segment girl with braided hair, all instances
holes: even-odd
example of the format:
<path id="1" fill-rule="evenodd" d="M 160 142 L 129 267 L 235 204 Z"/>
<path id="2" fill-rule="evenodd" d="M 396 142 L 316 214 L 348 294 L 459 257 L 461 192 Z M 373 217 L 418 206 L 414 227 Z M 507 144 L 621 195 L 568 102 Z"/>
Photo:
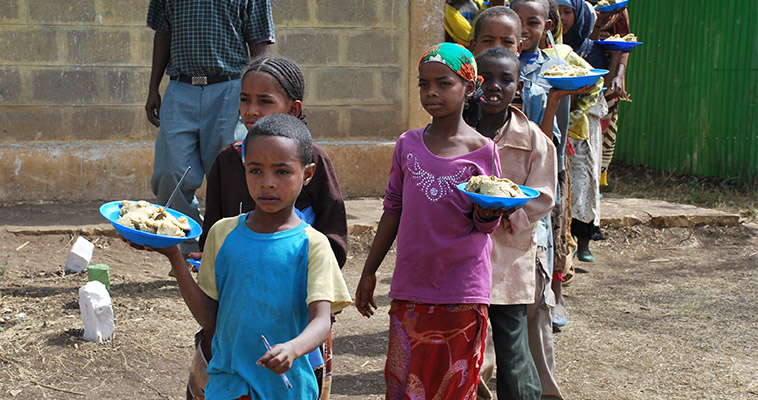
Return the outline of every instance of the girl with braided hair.
<path id="1" fill-rule="evenodd" d="M 305 87 L 304 74 L 294 61 L 279 57 L 263 56 L 253 60 L 241 74 L 240 117 L 248 130 L 260 119 L 268 115 L 280 113 L 292 115 L 304 120 L 303 103 Z M 310 184 L 304 186 L 295 204 L 295 210 L 301 219 L 326 236 L 341 268 L 346 263 L 347 243 L 347 225 L 344 203 L 332 162 L 326 152 L 314 142 L 312 148 L 312 162 L 317 166 Z M 206 206 L 203 223 L 203 233 L 199 241 L 201 252 L 204 247 L 210 228 L 219 220 L 252 211 L 256 206 L 248 191 L 242 159 L 244 155 L 244 144 L 240 141 L 226 146 L 220 151 L 207 177 Z M 205 370 L 211 357 L 211 344 L 214 333 L 201 330 L 196 336 L 196 353 L 191 366 L 187 395 L 188 399 L 202 398 L 204 386 L 208 379 Z M 331 333 L 325 344 L 309 357 L 318 381 L 322 400 L 329 397 L 331 381 Z M 202 253 L 190 253 L 190 258 L 202 259 Z"/>

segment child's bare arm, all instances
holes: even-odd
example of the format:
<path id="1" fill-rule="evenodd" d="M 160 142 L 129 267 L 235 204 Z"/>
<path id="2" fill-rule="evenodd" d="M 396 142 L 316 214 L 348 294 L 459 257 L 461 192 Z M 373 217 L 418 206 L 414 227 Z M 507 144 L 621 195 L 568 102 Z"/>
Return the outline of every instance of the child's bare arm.
<path id="1" fill-rule="evenodd" d="M 308 305 L 309 316 L 310 320 L 308 325 L 298 336 L 287 342 L 275 345 L 269 350 L 257 361 L 257 365 L 263 365 L 275 373 L 280 374 L 287 372 L 291 367 L 294 360 L 309 353 L 318 347 L 327 339 L 331 326 L 330 309 L 331 303 L 328 301 L 314 301 Z"/>
<path id="2" fill-rule="evenodd" d="M 120 238 L 132 247 L 139 250 L 155 251 L 166 256 L 171 264 L 182 295 L 188 307 L 198 323 L 202 326 L 203 329 L 215 331 L 216 320 L 216 316 L 218 308 L 218 302 L 207 296 L 200 288 L 197 284 L 187 268 L 187 264 L 180 251 L 178 246 L 174 246 L 160 249 L 153 249 L 149 247 L 144 247 L 133 243 L 122 237 Z"/>
<path id="3" fill-rule="evenodd" d="M 574 90 L 562 90 L 551 88 L 548 94 L 543 119 L 540 126 L 542 130 L 552 142 L 553 139 L 553 125 L 558 106 L 558 101 L 564 97 L 576 94 L 586 94 L 591 92 L 595 87 L 595 85 L 590 85 Z"/>
<path id="4" fill-rule="evenodd" d="M 373 310 L 378 308 L 374 300 L 373 295 L 376 285 L 376 272 L 393 243 L 398 233 L 399 219 L 385 212 L 384 212 L 380 220 L 375 237 L 365 263 L 361 278 L 357 288 L 355 304 L 361 314 L 367 318 L 374 314 Z"/>
<path id="5" fill-rule="evenodd" d="M 204 330 L 215 331 L 218 302 L 205 294 L 193 278 L 181 253 L 177 245 L 164 249 L 157 249 L 168 258 L 173 268 L 180 291 L 188 307 L 196 320 Z"/>
<path id="6" fill-rule="evenodd" d="M 605 93 L 605 97 L 608 101 L 613 98 L 626 96 L 625 87 L 625 72 L 630 52 L 625 52 L 613 51 L 611 54 L 611 60 L 609 68 L 608 81 L 608 89 Z"/>

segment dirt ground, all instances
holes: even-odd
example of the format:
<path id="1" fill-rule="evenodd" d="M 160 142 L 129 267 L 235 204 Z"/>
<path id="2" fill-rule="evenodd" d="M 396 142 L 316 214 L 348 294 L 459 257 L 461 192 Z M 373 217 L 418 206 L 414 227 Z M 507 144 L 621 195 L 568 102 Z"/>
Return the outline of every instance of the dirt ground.
<path id="1" fill-rule="evenodd" d="M 758 399 L 758 232 L 743 226 L 660 229 L 639 226 L 605 231 L 608 240 L 591 244 L 598 262 L 583 264 L 574 282 L 564 289 L 569 309 L 569 323 L 555 336 L 558 380 L 566 399 Z M 114 237 L 86 237 L 97 245 L 92 262 L 110 265 L 117 338 L 109 345 L 83 341 L 77 289 L 87 282 L 84 274 L 63 274 L 63 262 L 76 236 L 66 234 L 14 235 L 0 227 L 0 398 L 25 399 L 182 399 L 196 325 L 181 298 L 176 283 L 167 276 L 169 265 L 159 254 L 135 251 Z M 335 373 L 332 395 L 334 399 L 383 399 L 383 367 L 386 344 L 388 289 L 394 257 L 391 252 L 380 271 L 380 284 L 377 290 L 380 311 L 367 321 L 352 306 L 340 315 L 334 328 Z M 343 271 L 351 291 L 355 288 L 372 235 L 351 236 L 351 255 Z"/>

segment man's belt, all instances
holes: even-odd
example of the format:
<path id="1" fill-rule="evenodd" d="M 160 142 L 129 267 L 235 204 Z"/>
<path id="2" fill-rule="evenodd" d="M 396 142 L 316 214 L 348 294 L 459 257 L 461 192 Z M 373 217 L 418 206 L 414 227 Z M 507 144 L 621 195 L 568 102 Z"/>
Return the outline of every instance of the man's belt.
<path id="1" fill-rule="evenodd" d="M 238 75 L 230 75 L 208 76 L 198 76 L 180 75 L 175 76 L 171 76 L 170 79 L 175 80 L 182 82 L 189 83 L 196 86 L 204 86 L 213 84 L 223 82 L 239 79 L 241 77 Z"/>

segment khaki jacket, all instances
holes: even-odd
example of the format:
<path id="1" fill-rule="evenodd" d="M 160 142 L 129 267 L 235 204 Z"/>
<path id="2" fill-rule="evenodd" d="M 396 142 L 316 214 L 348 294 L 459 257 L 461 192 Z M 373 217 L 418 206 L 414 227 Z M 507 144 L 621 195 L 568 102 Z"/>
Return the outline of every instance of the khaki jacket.
<path id="1" fill-rule="evenodd" d="M 535 234 L 538 221 L 550 212 L 554 205 L 557 182 L 557 167 L 555 146 L 541 130 L 539 126 L 528 120 L 524 114 L 511 106 L 512 115 L 509 123 L 503 127 L 495 138 L 499 149 L 503 177 L 510 179 L 515 183 L 533 188 L 540 192 L 540 196 L 531 200 L 523 207 L 512 213 L 506 221 L 505 217 L 502 223 L 492 235 L 493 249 L 491 256 L 492 270 L 492 278 L 491 304 L 503 305 L 526 304 L 534 303 L 535 295 L 535 261 L 537 246 Z"/>

